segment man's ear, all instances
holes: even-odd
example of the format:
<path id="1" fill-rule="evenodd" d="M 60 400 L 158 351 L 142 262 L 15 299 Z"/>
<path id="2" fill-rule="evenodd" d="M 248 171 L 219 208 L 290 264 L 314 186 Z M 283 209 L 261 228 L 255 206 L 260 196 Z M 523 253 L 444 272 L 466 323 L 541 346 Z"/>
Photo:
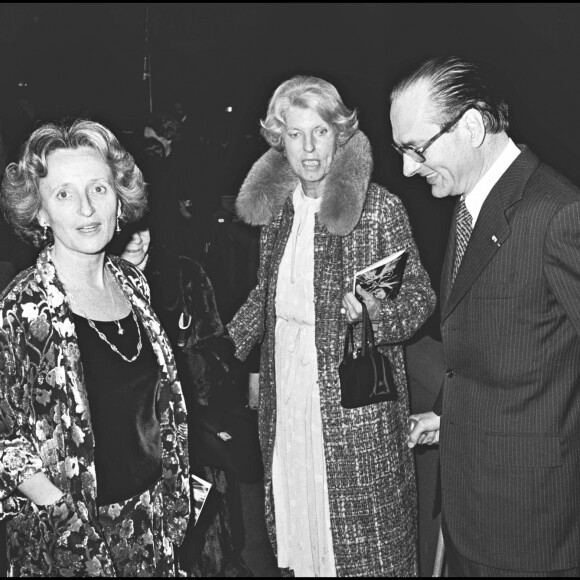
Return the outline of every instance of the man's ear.
<path id="1" fill-rule="evenodd" d="M 481 112 L 476 109 L 469 109 L 465 114 L 463 120 L 465 124 L 465 127 L 469 133 L 470 144 L 475 148 L 479 147 L 483 144 L 486 134 L 485 124 Z"/>

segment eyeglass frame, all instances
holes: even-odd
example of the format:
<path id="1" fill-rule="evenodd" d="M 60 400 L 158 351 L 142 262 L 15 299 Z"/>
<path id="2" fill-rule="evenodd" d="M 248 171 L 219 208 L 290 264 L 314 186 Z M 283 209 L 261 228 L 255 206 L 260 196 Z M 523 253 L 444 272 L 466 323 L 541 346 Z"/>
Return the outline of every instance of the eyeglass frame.
<path id="1" fill-rule="evenodd" d="M 443 126 L 443 128 L 423 145 L 419 148 L 409 145 L 405 146 L 399 145 L 394 142 L 391 143 L 392 147 L 402 156 L 406 154 L 410 156 L 412 159 L 418 163 L 425 163 L 426 159 L 424 152 L 438 139 L 443 135 L 451 130 L 454 125 L 460 121 L 463 116 L 471 107 L 465 109 L 455 118 Z"/>

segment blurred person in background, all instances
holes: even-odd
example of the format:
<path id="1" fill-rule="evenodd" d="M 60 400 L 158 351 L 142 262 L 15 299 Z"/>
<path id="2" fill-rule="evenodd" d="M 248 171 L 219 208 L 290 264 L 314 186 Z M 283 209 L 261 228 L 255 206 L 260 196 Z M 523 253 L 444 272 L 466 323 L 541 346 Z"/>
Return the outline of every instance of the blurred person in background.
<path id="1" fill-rule="evenodd" d="M 127 228 L 113 243 L 111 250 L 140 269 L 145 274 L 151 289 L 151 303 L 167 333 L 176 358 L 178 374 L 188 408 L 190 471 L 213 485 L 198 522 L 191 521 L 182 546 L 179 551 L 181 567 L 191 576 L 251 576 L 240 555 L 244 542 L 237 455 L 248 458 L 248 450 L 243 447 L 243 436 L 231 421 L 233 410 L 243 414 L 244 400 L 241 366 L 234 357 L 233 344 L 226 333 L 218 312 L 211 283 L 200 265 L 187 256 L 179 256 L 154 242 L 150 229 L 151 214 Z M 259 449 L 256 439 L 247 462 L 259 461 Z M 229 367 L 231 376 L 216 367 L 217 357 Z"/>
<path id="2" fill-rule="evenodd" d="M 181 122 L 176 117 L 176 116 L 168 111 L 162 111 L 152 119 L 150 123 L 145 126 L 143 134 L 143 138 L 152 138 L 156 140 L 163 146 L 164 152 L 164 156 L 167 157 L 171 154 L 173 144 L 180 139 L 180 126 Z"/>

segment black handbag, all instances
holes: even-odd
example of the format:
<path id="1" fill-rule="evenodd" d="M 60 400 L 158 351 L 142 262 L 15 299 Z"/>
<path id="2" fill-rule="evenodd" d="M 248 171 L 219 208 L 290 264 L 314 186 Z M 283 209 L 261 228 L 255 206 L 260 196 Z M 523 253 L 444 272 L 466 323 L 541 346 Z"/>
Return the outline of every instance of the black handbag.
<path id="1" fill-rule="evenodd" d="M 392 401 L 397 399 L 397 392 L 389 360 L 376 348 L 372 326 L 365 303 L 361 303 L 363 308 L 361 337 L 362 341 L 361 347 L 355 351 L 354 347 L 353 324 L 348 325 L 345 338 L 344 351 L 344 357 L 338 369 L 341 388 L 341 407 L 349 409 L 356 408 L 385 401 Z"/>

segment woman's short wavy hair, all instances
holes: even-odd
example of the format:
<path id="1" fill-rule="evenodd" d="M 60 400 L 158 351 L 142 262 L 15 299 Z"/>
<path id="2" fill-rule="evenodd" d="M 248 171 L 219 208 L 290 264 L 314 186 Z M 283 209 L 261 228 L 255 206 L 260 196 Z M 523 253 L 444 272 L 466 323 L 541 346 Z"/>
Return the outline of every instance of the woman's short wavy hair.
<path id="1" fill-rule="evenodd" d="M 315 110 L 325 122 L 334 128 L 337 138 L 338 145 L 342 145 L 348 141 L 358 128 L 358 117 L 356 109 L 351 111 L 344 104 L 336 88 L 330 83 L 320 78 L 309 76 L 295 76 L 281 84 L 276 90 L 270 100 L 265 120 L 261 121 L 261 133 L 270 146 L 279 151 L 283 151 L 283 134 L 286 129 L 285 114 L 290 107 Z"/>
<path id="2" fill-rule="evenodd" d="M 8 221 L 20 237 L 37 247 L 41 247 L 46 243 L 53 243 L 52 232 L 47 232 L 51 236 L 43 240 L 43 229 L 38 222 L 38 214 L 41 208 L 41 195 L 39 189 L 39 180 L 47 175 L 47 156 L 55 150 L 88 148 L 93 149 L 99 153 L 111 169 L 114 187 L 120 201 L 121 213 L 120 220 L 127 223 L 140 219 L 147 209 L 147 194 L 143 176 L 131 155 L 124 149 L 111 131 L 99 123 L 84 119 L 77 119 L 70 123 L 55 124 L 48 123 L 36 129 L 30 136 L 25 144 L 19 161 L 11 163 L 6 167 L 0 194 L 0 208 Z"/>

